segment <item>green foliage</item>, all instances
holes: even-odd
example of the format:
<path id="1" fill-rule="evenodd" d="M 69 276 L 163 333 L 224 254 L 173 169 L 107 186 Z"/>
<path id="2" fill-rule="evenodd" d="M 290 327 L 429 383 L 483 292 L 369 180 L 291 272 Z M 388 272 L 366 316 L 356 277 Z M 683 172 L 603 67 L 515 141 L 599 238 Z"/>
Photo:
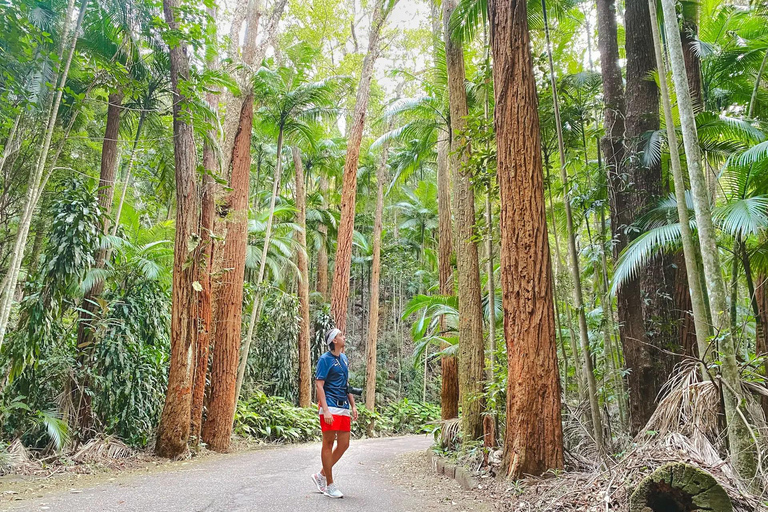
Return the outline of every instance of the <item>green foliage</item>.
<path id="1" fill-rule="evenodd" d="M 247 400 L 238 402 L 235 420 L 235 429 L 238 434 L 249 437 L 270 442 L 281 442 L 285 443 L 311 441 L 320 439 L 320 431 L 319 416 L 317 409 L 309 408 L 304 409 L 295 406 L 289 401 L 277 396 L 269 396 L 263 392 L 257 390 L 249 396 Z"/>
<path id="2" fill-rule="evenodd" d="M 298 350 L 297 346 L 299 322 L 298 299 L 293 295 L 271 289 L 264 298 L 262 313 L 256 328 L 254 349 L 250 352 L 244 388 L 257 388 L 271 395 L 276 395 L 292 402 L 297 401 Z"/>
<path id="3" fill-rule="evenodd" d="M 391 432 L 397 434 L 424 433 L 431 433 L 435 428 L 436 423 L 440 420 L 440 406 L 432 403 L 427 403 L 415 402 L 406 398 L 401 401 L 390 404 L 384 410 L 382 414 L 391 424 Z"/>

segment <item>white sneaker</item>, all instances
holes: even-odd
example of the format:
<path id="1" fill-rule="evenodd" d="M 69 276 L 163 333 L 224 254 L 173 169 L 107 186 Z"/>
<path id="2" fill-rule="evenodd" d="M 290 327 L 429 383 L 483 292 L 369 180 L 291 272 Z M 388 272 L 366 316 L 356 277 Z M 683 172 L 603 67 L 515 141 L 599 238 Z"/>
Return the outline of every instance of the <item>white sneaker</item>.
<path id="1" fill-rule="evenodd" d="M 324 492 L 325 495 L 332 498 L 343 498 L 344 496 L 338 489 L 335 484 L 336 483 L 332 483 L 328 485 L 327 486 Z"/>
<path id="2" fill-rule="evenodd" d="M 319 473 L 311 475 L 313 483 L 316 485 L 318 492 L 322 493 L 326 493 L 327 482 L 325 476 Z"/>

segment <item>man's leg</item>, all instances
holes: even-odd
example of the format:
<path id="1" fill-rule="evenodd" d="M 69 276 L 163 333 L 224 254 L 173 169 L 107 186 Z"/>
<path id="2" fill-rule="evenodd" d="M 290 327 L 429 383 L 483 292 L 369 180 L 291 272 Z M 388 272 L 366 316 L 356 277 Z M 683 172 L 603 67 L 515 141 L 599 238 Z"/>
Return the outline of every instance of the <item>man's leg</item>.
<path id="1" fill-rule="evenodd" d="M 348 448 L 350 443 L 350 432 L 346 432 L 338 431 L 336 441 L 336 446 L 332 454 L 332 465 L 334 466 L 340 459 Z"/>
<path id="2" fill-rule="evenodd" d="M 325 476 L 328 484 L 333 483 L 332 468 L 335 462 L 334 457 L 334 452 L 333 447 L 337 432 L 333 431 L 324 431 L 323 435 L 321 453 L 322 467 L 321 474 Z"/>

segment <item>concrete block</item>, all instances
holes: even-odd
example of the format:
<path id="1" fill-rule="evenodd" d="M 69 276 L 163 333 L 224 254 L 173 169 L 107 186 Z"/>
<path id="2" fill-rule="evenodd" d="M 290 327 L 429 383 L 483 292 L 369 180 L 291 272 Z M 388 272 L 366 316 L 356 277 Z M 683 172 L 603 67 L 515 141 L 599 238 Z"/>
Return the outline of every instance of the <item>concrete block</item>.
<path id="1" fill-rule="evenodd" d="M 457 469 L 456 465 L 449 463 L 444 463 L 444 470 L 443 474 L 448 477 L 451 478 L 455 478 L 456 476 Z"/>
<path id="2" fill-rule="evenodd" d="M 477 480 L 469 471 L 462 467 L 458 467 L 455 471 L 455 478 L 464 490 L 471 490 L 477 488 L 478 484 Z"/>

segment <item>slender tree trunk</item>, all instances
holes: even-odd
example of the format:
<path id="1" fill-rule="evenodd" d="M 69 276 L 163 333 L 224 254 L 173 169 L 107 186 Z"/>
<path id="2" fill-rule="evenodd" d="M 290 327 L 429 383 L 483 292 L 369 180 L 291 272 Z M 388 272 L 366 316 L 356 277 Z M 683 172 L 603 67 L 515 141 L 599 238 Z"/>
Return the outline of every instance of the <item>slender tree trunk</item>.
<path id="1" fill-rule="evenodd" d="M 603 80 L 604 102 L 604 122 L 605 134 L 600 143 L 606 166 L 610 207 L 611 229 L 613 241 L 614 260 L 628 244 L 627 228 L 634 220 L 630 206 L 630 194 L 629 185 L 631 181 L 625 161 L 627 151 L 624 138 L 626 105 L 619 62 L 615 2 L 611 0 L 597 0 L 598 36 L 598 42 Z M 620 341 L 628 360 L 633 358 L 628 354 L 640 346 L 645 338 L 645 330 L 643 322 L 639 281 L 631 280 L 623 285 L 617 292 L 617 307 Z M 634 381 L 630 382 L 630 399 L 633 404 L 643 401 L 639 397 L 648 396 L 638 391 Z M 631 410 L 630 415 L 631 431 L 636 432 L 643 424 Z"/>
<path id="2" fill-rule="evenodd" d="M 684 50 L 684 59 L 687 72 L 688 87 L 692 98 L 693 106 L 697 109 L 703 109 L 704 104 L 701 69 L 701 61 L 696 46 L 698 42 L 699 3 L 693 2 L 685 2 L 681 4 L 682 22 L 680 30 L 681 38 Z"/>
<path id="3" fill-rule="evenodd" d="M 322 225 L 317 229 L 321 233 L 322 243 L 318 249 L 317 258 L 317 267 L 316 290 L 323 298 L 324 302 L 328 300 L 329 283 L 328 279 L 329 275 L 329 266 L 327 244 L 327 226 Z M 326 176 L 321 176 L 320 181 L 320 191 L 323 198 L 327 198 L 328 192 L 328 184 Z"/>
<path id="4" fill-rule="evenodd" d="M 569 182 L 567 172 L 565 151 L 555 75 L 547 19 L 545 2 L 542 0 L 549 65 L 550 77 L 554 106 L 554 111 L 560 161 L 560 175 L 564 190 L 564 204 L 566 215 L 568 242 L 568 253 L 573 284 L 573 300 L 578 319 L 582 355 L 587 384 L 594 438 L 599 451 L 604 454 L 603 430 L 598 398 L 591 351 L 589 345 L 589 334 L 584 307 L 580 268 L 576 246 L 574 227 L 569 195 Z"/>
<path id="5" fill-rule="evenodd" d="M 768 276 L 764 273 L 758 273 L 754 287 L 753 297 L 754 305 L 758 312 L 756 316 L 756 353 L 765 356 L 768 354 L 768 329 L 766 325 L 768 321 Z M 768 379 L 768 358 L 764 358 L 762 371 L 764 378 Z M 761 402 L 767 417 L 768 415 L 768 397 L 761 397 Z M 748 257 L 745 257 L 745 266 L 749 262 Z M 750 271 L 747 275 L 751 275 Z"/>
<path id="6" fill-rule="evenodd" d="M 625 5 L 627 76 L 626 135 L 629 147 L 627 173 L 632 182 L 630 209 L 634 218 L 644 214 L 653 206 L 662 194 L 661 166 L 659 162 L 647 166 L 643 163 L 647 132 L 659 129 L 659 101 L 657 85 L 647 77 L 656 67 L 651 49 L 653 45 L 647 0 L 628 0 Z M 636 433 L 648 422 L 656 407 L 655 398 L 667 381 L 675 363 L 673 357 L 666 351 L 674 349 L 678 337 L 673 328 L 676 318 L 672 314 L 675 304 L 669 299 L 673 296 L 672 281 L 667 282 L 665 259 L 661 256 L 649 263 L 639 278 L 640 290 L 635 309 L 642 313 L 644 329 L 638 335 L 623 339 L 626 364 L 630 371 L 629 375 L 631 432 Z"/>
<path id="7" fill-rule="evenodd" d="M 101 231 L 106 235 L 109 231 L 109 215 L 113 205 L 117 165 L 119 153 L 118 145 L 120 118 L 124 94 L 119 91 L 109 95 L 106 127 L 102 145 L 101 163 L 98 196 L 98 201 L 101 212 Z M 99 306 L 96 299 L 102 294 L 105 284 L 103 280 L 99 280 L 94 283 L 93 287 L 84 294 L 79 315 L 77 338 L 78 358 L 81 365 L 85 366 L 89 365 L 88 359 L 93 347 L 95 333 L 92 322 L 97 319 Z M 78 401 L 79 405 L 77 424 L 81 440 L 87 438 L 93 422 L 90 396 L 86 393 L 82 393 Z M 109 252 L 105 249 L 97 249 L 93 269 L 104 269 Z M 82 383 L 77 389 L 87 389 L 87 383 Z"/>
<path id="8" fill-rule="evenodd" d="M 453 295 L 454 290 L 452 258 L 453 254 L 451 198 L 451 181 L 449 156 L 451 143 L 450 125 L 443 125 L 437 139 L 437 184 L 438 206 L 438 277 L 440 294 L 445 297 Z M 442 355 L 441 360 L 442 381 L 441 386 L 441 418 L 444 420 L 458 418 L 459 404 L 458 362 L 456 356 Z M 432 28 L 434 43 L 433 56 L 436 70 L 443 55 L 440 47 L 443 43 L 442 14 L 438 1 L 431 1 Z M 440 331 L 441 335 L 447 330 L 445 316 L 441 316 Z M 441 349 L 447 348 L 448 344 L 442 344 Z"/>
<path id="9" fill-rule="evenodd" d="M 251 311 L 247 334 L 242 347 L 236 382 L 236 399 L 239 398 L 247 366 L 247 361 L 255 330 L 259 317 L 263 298 L 260 294 L 260 288 L 264 280 L 269 249 L 271 241 L 276 201 L 279 194 L 282 176 L 282 155 L 284 134 L 281 126 L 278 136 L 277 145 L 277 155 L 269 213 L 263 244 L 260 266 L 256 284 L 256 291 Z"/>
<path id="10" fill-rule="evenodd" d="M 609 363 L 609 368 L 612 374 L 617 401 L 619 410 L 621 425 L 625 427 L 628 425 L 625 400 L 626 392 L 624 385 L 624 381 L 620 374 L 621 364 L 618 355 L 619 348 L 614 346 L 613 341 L 616 330 L 614 326 L 613 306 L 609 292 L 608 265 L 607 254 L 605 247 L 607 240 L 607 234 L 605 214 L 605 210 L 601 208 L 601 221 L 600 225 L 601 241 L 601 273 L 603 288 L 602 304 L 607 336 L 604 340 L 608 343 L 605 347 L 606 356 Z"/>
<path id="11" fill-rule="evenodd" d="M 739 408 L 742 399 L 740 379 L 733 336 L 729 329 L 725 290 L 716 243 L 716 236 L 711 214 L 711 205 L 702 168 L 693 108 L 688 86 L 682 47 L 673 0 L 662 0 L 669 55 L 678 103 L 683 138 L 703 263 L 712 317 L 715 329 L 719 334 L 719 358 L 721 362 L 721 379 L 728 431 L 728 437 L 731 459 L 734 467 L 742 478 L 750 480 L 756 475 L 756 453 L 750 437 L 749 427 L 742 418 Z"/>
<path id="12" fill-rule="evenodd" d="M 203 165 L 205 172 L 201 180 L 201 246 L 197 280 L 200 284 L 198 295 L 198 315 L 197 338 L 190 423 L 190 439 L 193 444 L 198 444 L 201 439 L 203 412 L 205 404 L 206 378 L 208 374 L 210 349 L 213 330 L 212 274 L 214 257 L 215 199 L 219 187 L 213 177 L 221 175 L 215 147 L 212 141 L 216 140 L 217 134 L 215 129 L 211 129 L 208 134 L 209 138 L 203 145 Z M 218 57 L 210 51 L 206 64 L 208 70 L 215 71 L 220 68 Z M 218 94 L 214 90 L 207 94 L 206 100 L 210 109 L 217 110 Z M 216 41 L 216 9 L 210 6 L 208 13 L 214 38 Z M 134 157 L 132 151 L 131 164 Z"/>
<path id="13" fill-rule="evenodd" d="M 438 189 L 439 243 L 438 249 L 439 281 L 440 295 L 449 296 L 454 293 L 453 268 L 452 263 L 453 252 L 452 231 L 450 177 L 449 161 L 450 143 L 446 138 L 438 139 Z M 457 418 L 459 413 L 459 393 L 458 362 L 456 356 L 444 355 L 441 359 L 442 378 L 441 401 L 441 416 L 443 420 Z M 441 333 L 445 332 L 447 326 L 443 316 L 440 326 Z M 445 344 L 442 349 L 448 348 Z"/>
<path id="14" fill-rule="evenodd" d="M 180 43 L 170 49 L 171 78 L 173 89 L 173 123 L 177 212 L 174 251 L 170 369 L 166 398 L 158 430 L 155 450 L 159 456 L 175 458 L 186 452 L 189 437 L 194 356 L 197 333 L 197 298 L 194 291 L 194 283 L 197 276 L 196 250 L 199 239 L 199 223 L 196 158 L 193 126 L 188 122 L 190 101 L 182 92 L 189 77 L 190 70 L 186 44 Z M 179 0 L 162 0 L 165 19 L 171 30 L 178 30 L 179 23 L 174 16 Z"/>
<path id="15" fill-rule="evenodd" d="M 146 117 L 146 111 L 142 110 L 138 122 L 135 136 L 125 174 L 123 187 L 115 215 L 115 221 L 112 230 L 112 236 L 116 236 L 120 223 L 121 216 L 127 192 L 130 187 L 132 178 L 132 172 L 135 160 L 136 152 L 138 144 Z"/>
<path id="16" fill-rule="evenodd" d="M 553 300 L 555 307 L 555 313 L 559 323 L 559 314 L 557 302 L 557 289 L 556 285 L 558 276 L 562 275 L 564 264 L 560 250 L 559 237 L 555 220 L 555 215 L 554 204 L 551 185 L 549 156 L 545 153 L 544 167 L 546 172 L 546 177 L 549 205 L 551 213 L 552 225 L 552 233 L 554 237 L 555 259 L 556 267 L 556 272 L 553 278 Z M 565 308 L 567 325 L 569 330 L 569 343 L 574 360 L 574 368 L 577 385 L 577 393 L 580 401 L 587 401 L 587 388 L 586 377 L 583 372 L 579 357 L 578 346 L 573 328 L 571 312 L 571 309 L 566 303 Z M 565 389 L 567 396 L 567 385 Z"/>
<path id="17" fill-rule="evenodd" d="M 351 269 L 352 241 L 353 236 L 357 186 L 357 170 L 370 92 L 370 85 L 373 74 L 373 67 L 379 53 L 380 34 L 389 12 L 397 0 L 388 5 L 385 0 L 376 0 L 369 35 L 368 52 L 364 58 L 352 122 L 347 144 L 347 151 L 343 173 L 343 182 L 341 204 L 341 215 L 338 227 L 337 247 L 332 288 L 331 313 L 338 328 L 346 332 L 347 310 Z"/>
<path id="18" fill-rule="evenodd" d="M 493 74 L 496 105 L 495 114 L 498 154 L 498 177 L 501 199 L 501 268 L 504 316 L 504 328 L 508 358 L 507 420 L 504 448 L 504 464 L 506 475 L 516 479 L 525 474 L 539 475 L 549 470 L 563 467 L 563 439 L 561 417 L 560 386 L 558 377 L 552 279 L 542 175 L 541 149 L 535 78 L 530 50 L 526 3 L 521 0 L 502 1 L 491 0 L 489 4 L 491 37 L 494 63 Z"/>
<path id="19" fill-rule="evenodd" d="M 0 348 L 2 346 L 7 328 L 17 283 L 32 219 L 40 195 L 40 189 L 54 131 L 64 90 L 68 77 L 71 64 L 76 48 L 77 36 L 81 27 L 89 0 L 82 0 L 79 14 L 73 31 L 73 35 L 63 67 L 60 73 L 48 119 L 42 147 L 34 171 L 30 173 L 24 206 L 19 225 L 8 271 L 0 288 L 3 292 L 0 296 Z M 69 28 L 69 9 L 65 21 L 65 27 Z M 66 29 L 65 36 L 70 32 Z M 75 5 L 70 1 L 70 6 Z"/>
<path id="20" fill-rule="evenodd" d="M 229 184 L 230 192 L 216 211 L 224 222 L 225 242 L 222 248 L 222 266 L 224 273 L 215 286 L 217 320 L 214 325 L 216 343 L 212 362 L 209 413 L 202 430 L 202 438 L 209 448 L 216 451 L 227 452 L 229 448 L 237 400 L 236 373 L 241 342 L 243 288 L 248 232 L 247 232 L 251 159 L 250 146 L 253 117 L 253 96 L 249 95 L 244 101 L 240 118 L 240 125 L 233 149 L 232 166 Z"/>
<path id="21" fill-rule="evenodd" d="M 310 318 L 308 258 L 306 236 L 306 195 L 304 177 L 304 169 L 299 148 L 294 146 L 292 151 L 295 173 L 295 191 L 297 224 L 301 227 L 297 233 L 298 247 L 296 258 L 299 274 L 297 282 L 300 314 L 300 322 L 298 338 L 299 364 L 299 407 L 307 407 L 311 406 L 311 390 L 312 386 L 311 375 L 310 340 Z"/>
<path id="22" fill-rule="evenodd" d="M 484 352 L 483 319 L 478 249 L 474 237 L 475 215 L 474 192 L 467 163 L 471 150 L 470 142 L 464 135 L 468 110 L 465 83 L 464 54 L 461 45 L 452 39 L 449 27 L 449 20 L 458 3 L 456 0 L 443 0 L 444 35 L 446 50 L 452 141 L 452 164 L 456 178 L 454 184 L 454 212 L 456 217 L 459 318 L 459 385 L 462 408 L 462 432 L 465 440 L 479 439 L 483 433 L 481 413 L 483 409 L 482 396 L 484 381 Z"/>
<path id="23" fill-rule="evenodd" d="M 371 269 L 368 334 L 366 346 L 366 408 L 374 413 L 376 402 L 377 352 L 379 313 L 380 279 L 381 269 L 381 250 L 383 223 L 384 195 L 384 188 L 388 180 L 388 145 L 384 144 L 377 171 L 377 195 L 373 234 L 373 257 Z"/>

